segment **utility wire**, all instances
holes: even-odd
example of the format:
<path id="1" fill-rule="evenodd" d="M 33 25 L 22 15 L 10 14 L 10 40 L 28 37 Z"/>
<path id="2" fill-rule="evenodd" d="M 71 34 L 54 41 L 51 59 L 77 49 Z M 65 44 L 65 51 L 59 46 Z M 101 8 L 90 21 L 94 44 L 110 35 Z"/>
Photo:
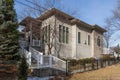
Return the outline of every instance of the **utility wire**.
<path id="1" fill-rule="evenodd" d="M 33 1 L 26 0 L 26 1 L 35 5 L 39 7 L 45 9 L 43 10 L 48 10 L 48 9 L 37 4 L 32 2 Z"/>
<path id="2" fill-rule="evenodd" d="M 31 8 L 35 10 L 43 12 L 42 10 L 32 7 L 31 6 L 24 3 L 17 0 L 15 0 L 16 2 L 23 5 Z"/>

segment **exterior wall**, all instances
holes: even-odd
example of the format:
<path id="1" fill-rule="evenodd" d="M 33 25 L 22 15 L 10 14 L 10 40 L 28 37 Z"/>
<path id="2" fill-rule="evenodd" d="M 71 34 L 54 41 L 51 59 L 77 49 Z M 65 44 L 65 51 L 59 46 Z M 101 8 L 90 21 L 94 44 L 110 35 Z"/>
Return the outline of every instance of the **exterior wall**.
<path id="1" fill-rule="evenodd" d="M 103 41 L 102 43 L 103 34 L 95 30 L 91 31 L 93 30 L 88 29 L 83 26 L 73 25 L 71 25 L 59 19 L 54 16 L 52 16 L 42 22 L 42 28 L 48 25 L 50 25 L 51 28 L 56 28 L 57 32 L 56 30 L 56 36 L 53 42 L 53 46 L 54 45 L 52 49 L 52 55 L 58 56 L 58 55 L 63 58 L 71 58 L 78 59 L 82 58 L 95 57 L 100 57 L 100 54 L 104 53 L 103 52 Z M 69 28 L 69 42 L 67 43 L 59 43 L 59 25 L 62 25 Z M 81 42 L 82 43 L 78 44 L 78 32 L 82 33 L 81 34 Z M 101 44 L 100 48 L 97 44 L 97 37 L 100 36 Z M 45 54 L 47 54 L 48 48 L 46 44 L 45 47 Z M 90 45 L 88 45 L 88 35 L 90 35 Z M 86 45 L 85 43 L 86 41 Z"/>
<path id="2" fill-rule="evenodd" d="M 57 56 L 59 55 L 60 57 L 65 58 L 72 58 L 73 56 L 72 52 L 71 54 L 72 50 L 72 46 L 71 48 L 72 42 L 71 44 L 72 40 L 71 38 L 72 30 L 71 25 L 65 23 L 61 21 L 54 16 L 52 16 L 46 20 L 45 19 L 42 23 L 42 28 L 48 25 L 49 25 L 51 26 L 49 27 L 56 28 L 56 32 L 55 36 L 56 36 L 53 41 L 53 46 L 51 51 L 52 55 Z M 62 26 L 68 27 L 69 31 L 69 42 L 67 43 L 61 43 L 63 42 L 59 43 L 59 25 L 64 25 Z M 45 46 L 45 52 L 46 56 L 48 52 L 48 48 L 46 44 Z M 51 36 L 52 38 L 52 35 Z"/>
<path id="3" fill-rule="evenodd" d="M 74 54 L 72 54 L 72 41 L 73 43 L 71 36 L 72 38 L 72 28 L 70 24 L 64 23 L 66 22 L 59 20 L 57 17 L 56 19 L 56 28 L 59 35 L 59 25 L 61 25 L 67 27 L 68 27 L 69 31 L 69 39 L 68 43 L 62 43 L 64 42 L 59 43 L 59 38 L 56 39 L 56 43 L 58 44 L 58 48 L 61 50 L 55 53 L 60 55 L 60 57 L 65 58 L 73 58 Z"/>
<path id="4" fill-rule="evenodd" d="M 100 54 L 103 54 L 103 34 L 95 30 L 93 31 L 94 39 L 94 50 L 93 48 L 94 53 L 93 56 L 97 58 L 98 58 L 102 55 Z M 100 39 L 100 46 L 97 45 L 97 39 L 99 35 Z"/>
<path id="5" fill-rule="evenodd" d="M 77 36 L 76 38 L 77 42 L 76 49 L 77 47 L 76 56 L 77 59 L 81 58 L 85 58 L 92 57 L 92 43 L 93 45 L 92 40 L 92 34 L 91 36 L 92 31 L 88 29 L 83 27 L 84 26 L 77 26 L 76 36 Z M 79 31 L 81 35 L 80 43 L 78 43 L 78 33 Z M 88 35 L 90 35 L 90 45 L 88 45 Z"/>
<path id="6" fill-rule="evenodd" d="M 76 45 L 77 41 L 77 25 L 73 25 L 72 28 L 72 38 L 71 36 L 72 40 L 72 46 L 71 44 L 72 48 L 72 56 L 74 57 L 71 57 L 76 59 L 77 55 L 76 56 L 77 49 L 77 45 L 76 47 L 77 43 Z"/>
<path id="7" fill-rule="evenodd" d="M 43 27 L 50 25 L 50 27 L 52 30 L 51 31 L 53 30 L 55 26 L 55 17 L 53 16 L 51 17 L 50 17 L 43 21 L 42 22 L 41 28 L 45 28 Z M 45 45 L 45 55 L 48 55 L 48 46 L 46 42 Z M 52 54 L 56 53 L 54 51 L 54 45 L 51 51 Z M 52 34 L 50 34 L 50 36 L 51 38 L 52 36 Z M 50 38 L 50 42 L 52 39 Z M 54 42 L 55 41 L 51 42 L 54 43 Z M 44 31 L 43 34 L 45 33 Z M 51 33 L 53 32 L 51 32 L 49 32 Z"/>

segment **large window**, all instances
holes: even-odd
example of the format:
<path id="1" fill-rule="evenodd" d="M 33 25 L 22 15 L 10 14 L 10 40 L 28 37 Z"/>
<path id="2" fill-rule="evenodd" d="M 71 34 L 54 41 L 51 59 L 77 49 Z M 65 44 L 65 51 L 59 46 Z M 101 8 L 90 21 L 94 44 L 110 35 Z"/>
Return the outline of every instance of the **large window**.
<path id="1" fill-rule="evenodd" d="M 46 26 L 48 27 L 47 32 L 48 30 L 47 37 L 47 41 L 49 44 L 50 40 L 50 31 L 51 33 L 50 29 L 50 25 Z"/>
<path id="2" fill-rule="evenodd" d="M 69 43 L 69 31 L 67 26 L 66 29 L 66 43 Z"/>
<path id="3" fill-rule="evenodd" d="M 68 27 L 67 27 L 60 25 L 59 26 L 59 42 L 62 43 L 60 42 L 65 43 L 69 43 L 69 31 Z"/>
<path id="4" fill-rule="evenodd" d="M 88 45 L 90 45 L 90 35 L 88 35 Z"/>
<path id="5" fill-rule="evenodd" d="M 101 45 L 100 41 L 100 37 L 98 36 L 97 40 L 97 44 L 100 48 L 100 43 Z"/>
<path id="6" fill-rule="evenodd" d="M 45 26 L 44 34 L 45 32 L 44 39 L 45 44 L 47 41 L 47 26 Z"/>
<path id="7" fill-rule="evenodd" d="M 65 26 L 63 26 L 63 43 L 65 43 Z"/>
<path id="8" fill-rule="evenodd" d="M 78 32 L 78 42 L 80 45 L 81 41 L 81 34 L 82 33 Z"/>
<path id="9" fill-rule="evenodd" d="M 62 27 L 63 26 L 59 25 L 59 42 L 62 42 L 62 33 L 61 35 L 62 31 Z"/>
<path id="10" fill-rule="evenodd" d="M 50 25 L 46 26 L 42 29 L 44 29 L 44 40 L 42 40 L 46 43 L 48 43 L 50 40 Z"/>

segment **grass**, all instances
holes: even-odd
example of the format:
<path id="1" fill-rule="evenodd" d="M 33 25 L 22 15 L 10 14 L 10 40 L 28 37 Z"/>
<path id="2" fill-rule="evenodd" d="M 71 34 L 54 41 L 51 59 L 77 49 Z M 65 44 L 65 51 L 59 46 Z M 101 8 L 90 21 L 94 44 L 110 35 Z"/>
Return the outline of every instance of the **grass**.
<path id="1" fill-rule="evenodd" d="M 120 80 L 120 64 L 115 64 L 115 65 L 104 67 L 106 68 L 97 69 L 99 70 L 90 71 L 82 73 L 77 73 L 67 77 L 66 80 Z"/>

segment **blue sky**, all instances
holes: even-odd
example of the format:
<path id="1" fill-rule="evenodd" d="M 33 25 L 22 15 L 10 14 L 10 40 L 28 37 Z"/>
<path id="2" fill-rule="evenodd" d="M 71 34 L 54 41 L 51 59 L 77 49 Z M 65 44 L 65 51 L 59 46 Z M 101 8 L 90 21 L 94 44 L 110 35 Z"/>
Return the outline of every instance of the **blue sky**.
<path id="1" fill-rule="evenodd" d="M 117 0 L 64 0 L 63 3 L 64 6 L 67 2 L 67 5 L 65 6 L 68 6 L 72 8 L 74 10 L 78 10 L 77 16 L 75 16 L 86 22 L 90 24 L 97 24 L 101 26 L 104 26 L 104 22 L 106 18 L 112 16 L 112 10 L 116 7 L 117 3 Z"/>
<path id="2" fill-rule="evenodd" d="M 76 18 L 80 18 L 79 19 L 84 21 L 92 25 L 93 24 L 97 24 L 101 26 L 102 26 L 106 25 L 104 23 L 106 18 L 112 16 L 112 10 L 116 7 L 117 3 L 117 0 L 61 0 L 61 5 L 65 7 L 67 9 L 68 7 L 71 11 L 75 11 L 78 12 L 74 15 Z M 15 8 L 18 14 L 19 13 L 20 13 L 22 9 L 23 7 L 24 9 L 24 5 L 18 4 L 20 3 L 15 2 Z M 25 0 L 19 0 L 17 1 L 25 2 Z M 46 0 L 41 0 L 39 1 L 43 2 Z M 57 3 L 56 6 L 57 8 Z"/>
<path id="3" fill-rule="evenodd" d="M 102 27 L 106 26 L 105 25 L 105 19 L 111 17 L 112 15 L 112 10 L 116 8 L 117 4 L 117 0 L 60 0 L 61 3 L 56 3 L 56 5 L 54 6 L 59 7 L 58 5 L 60 5 L 64 6 L 65 9 L 62 10 L 67 13 L 69 12 L 68 10 L 72 11 L 76 11 L 77 13 L 74 15 L 73 16 L 83 21 L 92 25 L 97 24 L 101 26 Z M 20 12 L 24 12 L 23 9 L 24 7 L 25 9 L 25 6 L 16 2 L 15 3 L 15 8 L 17 12 L 17 14 L 22 13 Z M 30 4 L 25 2 L 25 0 L 17 0 L 19 1 L 29 5 L 32 5 Z M 110 46 L 115 45 L 117 45 L 115 44 L 119 41 L 113 40 L 112 43 L 115 43 Z M 44 1 L 46 0 L 37 0 L 40 1 L 42 3 L 46 2 Z"/>

